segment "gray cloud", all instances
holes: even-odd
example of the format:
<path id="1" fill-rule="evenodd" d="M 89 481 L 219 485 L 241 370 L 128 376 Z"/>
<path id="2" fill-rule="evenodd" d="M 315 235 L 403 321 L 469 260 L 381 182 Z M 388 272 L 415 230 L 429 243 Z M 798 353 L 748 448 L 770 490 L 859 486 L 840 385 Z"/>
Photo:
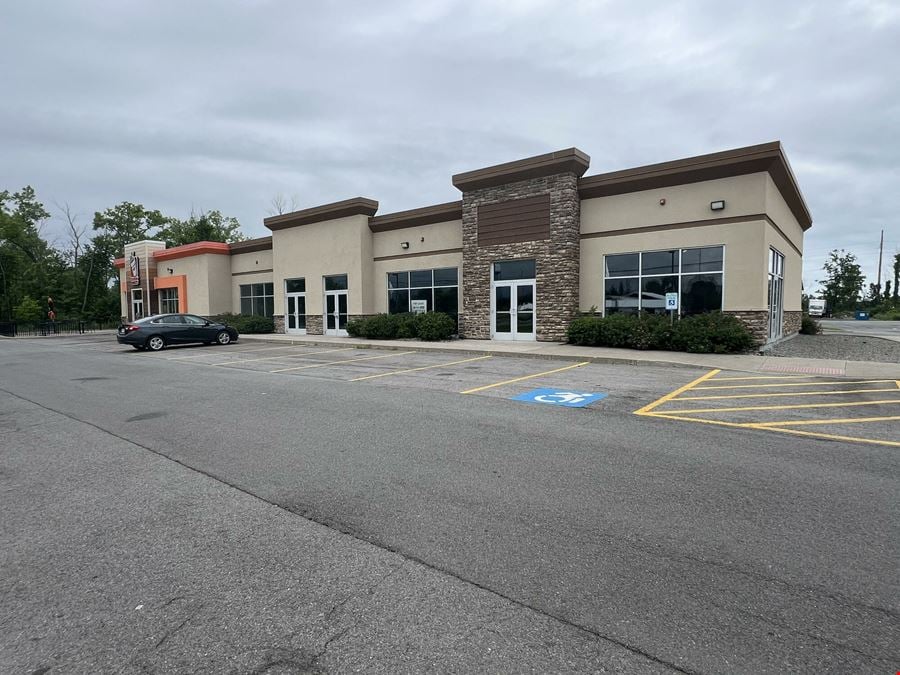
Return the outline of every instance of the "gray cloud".
<path id="1" fill-rule="evenodd" d="M 217 208 L 240 219 L 248 235 L 264 235 L 262 220 L 275 193 L 298 197 L 298 206 L 310 206 L 361 194 L 380 200 L 382 213 L 458 198 L 449 181 L 453 173 L 573 145 L 592 155 L 591 174 L 777 139 L 782 139 L 816 222 L 808 235 L 804 281 L 812 284 L 829 249 L 841 246 L 857 253 L 873 277 L 878 231 L 884 226 L 890 253 L 900 245 L 897 130 L 900 126 L 900 10 L 890 1 L 720 3 L 716 2 L 510 2 L 402 1 L 372 3 L 212 2 L 97 2 L 15 3 L 5 6 L 0 38 L 5 80 L 0 111 L 0 188 L 13 189 L 32 183 L 45 203 L 68 202 L 88 222 L 93 212 L 127 199 L 182 217 L 193 208 Z"/>

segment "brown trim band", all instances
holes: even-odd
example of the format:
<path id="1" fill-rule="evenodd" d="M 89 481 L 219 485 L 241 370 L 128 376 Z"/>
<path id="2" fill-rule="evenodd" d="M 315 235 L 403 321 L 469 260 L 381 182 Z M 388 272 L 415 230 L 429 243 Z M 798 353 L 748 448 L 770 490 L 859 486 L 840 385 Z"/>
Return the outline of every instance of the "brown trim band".
<path id="1" fill-rule="evenodd" d="M 763 144 L 591 176 L 579 179 L 579 194 L 582 199 L 587 199 L 693 183 L 755 173 L 768 172 L 803 230 L 810 229 L 812 218 L 780 143 L 776 141 Z"/>
<path id="2" fill-rule="evenodd" d="M 372 217 L 369 222 L 369 227 L 372 232 L 377 233 L 431 224 L 458 220 L 462 218 L 462 200 Z"/>
<path id="3" fill-rule="evenodd" d="M 452 180 L 454 186 L 463 192 L 506 184 L 518 181 L 570 172 L 579 177 L 583 175 L 589 166 L 591 157 L 578 149 L 573 147 L 567 149 L 496 165 L 476 170 L 453 175 Z"/>
<path id="4" fill-rule="evenodd" d="M 695 221 L 690 221 L 632 228 L 626 228 L 601 232 L 581 233 L 580 240 L 634 234 L 649 233 L 653 232 L 728 224 L 764 221 L 771 225 L 785 240 L 796 253 L 802 257 L 802 253 L 784 233 L 776 223 L 767 214 L 749 214 L 751 215 L 718 218 Z"/>
<path id="5" fill-rule="evenodd" d="M 378 202 L 363 197 L 354 198 L 285 214 L 265 218 L 263 222 L 264 226 L 273 231 L 319 222 L 357 215 L 373 216 L 378 208 Z"/>
<path id="6" fill-rule="evenodd" d="M 230 254 L 233 255 L 269 250 L 273 249 L 272 236 L 237 242 L 230 244 Z"/>
<path id="7" fill-rule="evenodd" d="M 263 269 L 250 271 L 238 272 L 232 272 L 230 276 L 238 276 L 255 274 L 262 273 L 270 273 L 274 270 L 270 268 L 268 269 Z"/>
<path id="8" fill-rule="evenodd" d="M 446 249 L 424 252 L 417 252 L 413 253 L 387 256 L 374 257 L 372 262 L 376 262 L 400 259 L 438 255 L 463 252 L 463 248 L 454 248 L 452 249 Z"/>

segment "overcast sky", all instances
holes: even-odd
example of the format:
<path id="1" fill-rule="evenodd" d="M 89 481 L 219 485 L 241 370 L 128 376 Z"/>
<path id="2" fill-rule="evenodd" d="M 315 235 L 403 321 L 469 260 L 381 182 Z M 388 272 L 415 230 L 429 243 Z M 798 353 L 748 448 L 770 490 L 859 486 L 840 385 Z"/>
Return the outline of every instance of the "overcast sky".
<path id="1" fill-rule="evenodd" d="M 806 238 L 804 281 L 810 289 L 830 248 L 854 251 L 874 282 L 879 231 L 885 228 L 885 251 L 900 251 L 900 2 L 893 0 L 709 2 L 586 2 L 413 0 L 409 2 L 190 1 L 78 2 L 5 2 L 0 27 L 2 98 L 0 105 L 0 189 L 16 190 L 30 183 L 55 217 L 45 232 L 62 240 L 63 227 L 54 203 L 67 203 L 85 225 L 95 213 L 127 199 L 181 218 L 193 211 L 217 209 L 238 218 L 247 236 L 269 235 L 262 223 L 277 193 L 300 209 L 359 195 L 377 199 L 380 214 L 459 199 L 451 174 L 575 145 L 592 156 L 588 175 L 781 139 L 815 221 Z"/>

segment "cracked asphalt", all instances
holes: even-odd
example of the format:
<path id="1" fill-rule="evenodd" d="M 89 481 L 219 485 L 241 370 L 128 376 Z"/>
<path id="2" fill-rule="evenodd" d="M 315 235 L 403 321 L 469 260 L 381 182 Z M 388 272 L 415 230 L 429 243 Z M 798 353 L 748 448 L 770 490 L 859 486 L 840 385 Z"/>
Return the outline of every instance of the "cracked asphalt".
<path id="1" fill-rule="evenodd" d="M 495 394 L 470 396 L 409 379 L 354 382 L 293 373 L 291 377 L 253 369 L 193 367 L 86 339 L 0 341 L 0 671 L 32 673 L 529 672 L 894 672 L 900 659 L 900 597 L 897 574 L 898 459 L 896 449 L 638 417 L 632 411 L 699 375 L 692 370 L 593 365 L 590 378 L 605 385 L 610 397 L 583 410 L 527 405 Z M 520 375 L 524 366 L 493 359 L 490 373 Z M 556 373 L 553 386 L 566 385 L 566 373 Z M 542 387 L 540 378 L 527 381 L 522 389 Z"/>

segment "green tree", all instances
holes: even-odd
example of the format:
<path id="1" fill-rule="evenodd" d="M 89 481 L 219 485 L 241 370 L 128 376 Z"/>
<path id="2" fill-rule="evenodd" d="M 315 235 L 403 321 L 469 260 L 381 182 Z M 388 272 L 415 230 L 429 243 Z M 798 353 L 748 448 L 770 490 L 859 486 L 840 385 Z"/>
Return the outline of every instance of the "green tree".
<path id="1" fill-rule="evenodd" d="M 859 301 L 860 295 L 865 283 L 865 278 L 854 254 L 835 249 L 830 252 L 828 260 L 824 264 L 823 268 L 827 275 L 826 279 L 817 281 L 822 285 L 824 298 L 833 311 L 842 311 L 854 308 Z"/>
<path id="2" fill-rule="evenodd" d="M 44 314 L 41 304 L 31 297 L 26 295 L 15 308 L 13 314 L 16 321 L 21 322 L 36 322 L 40 321 L 44 318 Z"/>
<path id="3" fill-rule="evenodd" d="M 167 248 L 202 241 L 209 241 L 231 243 L 247 239 L 240 231 L 240 224 L 236 218 L 224 216 L 219 210 L 207 211 L 197 215 L 193 213 L 187 220 L 182 220 L 170 218 L 167 223 L 156 236 L 166 242 Z"/>
<path id="4" fill-rule="evenodd" d="M 33 188 L 27 186 L 18 192 L 0 191 L 0 317 L 12 318 L 13 308 L 20 304 L 25 296 L 39 297 L 47 291 L 48 267 L 54 266 L 58 261 L 54 251 L 40 236 L 40 226 L 49 214 L 37 199 Z"/>

